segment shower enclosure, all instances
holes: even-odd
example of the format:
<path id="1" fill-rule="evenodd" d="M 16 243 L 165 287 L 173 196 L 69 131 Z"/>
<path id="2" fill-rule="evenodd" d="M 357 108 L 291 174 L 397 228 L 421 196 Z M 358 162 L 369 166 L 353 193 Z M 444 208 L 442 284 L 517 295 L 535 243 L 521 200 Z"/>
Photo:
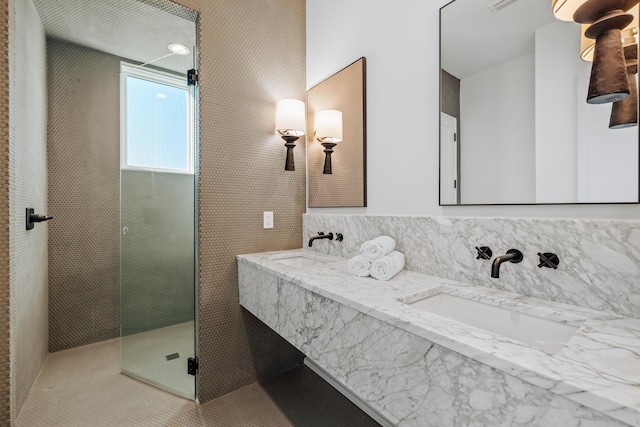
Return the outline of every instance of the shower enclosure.
<path id="1" fill-rule="evenodd" d="M 194 171 L 196 138 L 195 110 L 196 86 L 187 76 L 189 70 L 195 70 L 195 23 L 156 8 L 156 37 L 162 31 L 164 52 L 143 64 L 122 61 L 120 69 L 120 286 L 121 372 L 189 398 L 195 399 L 195 372 L 189 372 L 189 359 L 195 362 L 195 335 L 194 330 L 195 308 L 195 191 Z M 170 34 L 175 29 L 181 29 L 182 33 Z"/>
<path id="2" fill-rule="evenodd" d="M 120 337 L 121 372 L 187 398 L 196 399 L 195 376 L 188 373 L 189 359 L 195 360 L 195 207 L 196 203 L 195 176 L 197 87 L 193 78 L 196 68 L 196 12 L 166 0 L 33 0 L 47 36 L 49 109 L 48 148 L 50 187 L 57 223 L 50 240 L 53 246 L 49 304 L 50 350 L 56 351 Z"/>
<path id="3" fill-rule="evenodd" d="M 194 347 L 194 284 L 195 280 L 194 195 L 194 86 L 188 86 L 186 76 L 175 75 L 157 67 L 158 61 L 153 65 L 138 66 L 122 63 L 121 68 L 121 131 L 120 213 L 121 226 L 120 249 L 121 368 L 123 372 L 189 398 L 195 398 L 194 376 L 188 373 L 188 361 L 195 358 Z M 179 51 L 184 57 L 192 56 L 193 48 L 182 47 Z"/>

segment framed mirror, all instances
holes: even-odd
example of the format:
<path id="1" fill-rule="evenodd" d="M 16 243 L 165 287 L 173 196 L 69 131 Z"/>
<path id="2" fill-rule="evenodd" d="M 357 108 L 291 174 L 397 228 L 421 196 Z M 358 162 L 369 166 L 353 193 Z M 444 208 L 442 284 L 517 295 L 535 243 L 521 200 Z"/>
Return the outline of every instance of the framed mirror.
<path id="1" fill-rule="evenodd" d="M 366 207 L 366 59 L 362 57 L 307 91 L 307 143 L 308 163 L 309 207 Z"/>
<path id="2" fill-rule="evenodd" d="M 637 124 L 621 129 L 609 129 L 612 103 L 593 105 L 586 102 L 592 63 L 581 59 L 581 24 L 554 19 L 549 0 L 490 1 L 486 0 L 455 0 L 440 9 L 440 116 L 440 205 L 528 204 L 639 203 L 639 160 Z M 637 79 L 637 74 L 629 74 L 630 78 Z"/>

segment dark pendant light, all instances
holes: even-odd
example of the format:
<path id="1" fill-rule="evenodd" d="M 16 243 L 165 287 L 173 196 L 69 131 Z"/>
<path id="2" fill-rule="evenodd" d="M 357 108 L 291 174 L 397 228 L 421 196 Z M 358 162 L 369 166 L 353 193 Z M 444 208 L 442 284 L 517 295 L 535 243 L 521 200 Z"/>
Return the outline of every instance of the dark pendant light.
<path id="1" fill-rule="evenodd" d="M 631 91 L 625 61 L 622 43 L 622 35 L 621 30 L 628 26 L 633 20 L 633 16 L 625 12 L 637 5 L 640 0 L 588 0 L 577 9 L 574 14 L 574 21 L 585 24 L 591 24 L 585 32 L 585 36 L 596 40 L 590 82 L 587 99 L 588 104 L 598 104 L 621 101 L 629 96 Z"/>
<path id="2" fill-rule="evenodd" d="M 613 103 L 609 127 L 611 129 L 619 129 L 637 126 L 638 122 L 638 92 L 637 88 L 636 75 L 638 71 L 638 46 L 634 36 L 624 40 L 624 51 L 628 76 L 630 91 L 630 95 L 623 100 Z"/>

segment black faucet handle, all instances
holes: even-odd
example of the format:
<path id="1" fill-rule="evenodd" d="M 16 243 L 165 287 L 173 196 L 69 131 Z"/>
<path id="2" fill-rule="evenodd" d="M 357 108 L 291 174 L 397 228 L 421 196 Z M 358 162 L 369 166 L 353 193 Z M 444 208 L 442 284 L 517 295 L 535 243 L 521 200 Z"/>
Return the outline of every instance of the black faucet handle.
<path id="1" fill-rule="evenodd" d="M 539 256 L 540 264 L 538 264 L 539 269 L 540 268 L 545 267 L 550 268 L 557 269 L 559 264 L 559 258 L 556 254 L 552 253 L 540 253 L 540 251 L 537 255 Z"/>
<path id="2" fill-rule="evenodd" d="M 492 251 L 489 247 L 485 246 L 477 247 L 476 245 L 475 249 L 477 250 L 478 254 L 476 258 L 477 259 L 479 259 L 490 260 L 492 256 Z"/>
<path id="3" fill-rule="evenodd" d="M 336 233 L 336 237 L 335 240 L 339 242 L 342 242 L 343 240 L 343 234 L 339 233 Z"/>

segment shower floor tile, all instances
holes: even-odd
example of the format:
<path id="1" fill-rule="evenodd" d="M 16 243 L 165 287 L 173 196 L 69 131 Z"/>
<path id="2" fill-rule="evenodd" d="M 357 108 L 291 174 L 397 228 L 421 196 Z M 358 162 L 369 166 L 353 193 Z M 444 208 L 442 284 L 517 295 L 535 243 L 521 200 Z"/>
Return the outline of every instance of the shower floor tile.
<path id="1" fill-rule="evenodd" d="M 286 373 L 272 380 L 252 384 L 202 405 L 156 388 L 120 373 L 120 340 L 112 340 L 54 353 L 49 355 L 23 407 L 16 423 L 17 427 L 56 427 L 146 426 L 281 427 L 341 427 L 372 427 L 379 425 L 309 369 L 302 367 Z"/>
<path id="2" fill-rule="evenodd" d="M 194 356 L 194 321 L 153 330 L 124 337 L 121 344 L 121 356 L 122 370 L 135 377 L 159 386 L 187 398 L 195 398 L 195 377 L 187 374 L 187 359 Z"/>

